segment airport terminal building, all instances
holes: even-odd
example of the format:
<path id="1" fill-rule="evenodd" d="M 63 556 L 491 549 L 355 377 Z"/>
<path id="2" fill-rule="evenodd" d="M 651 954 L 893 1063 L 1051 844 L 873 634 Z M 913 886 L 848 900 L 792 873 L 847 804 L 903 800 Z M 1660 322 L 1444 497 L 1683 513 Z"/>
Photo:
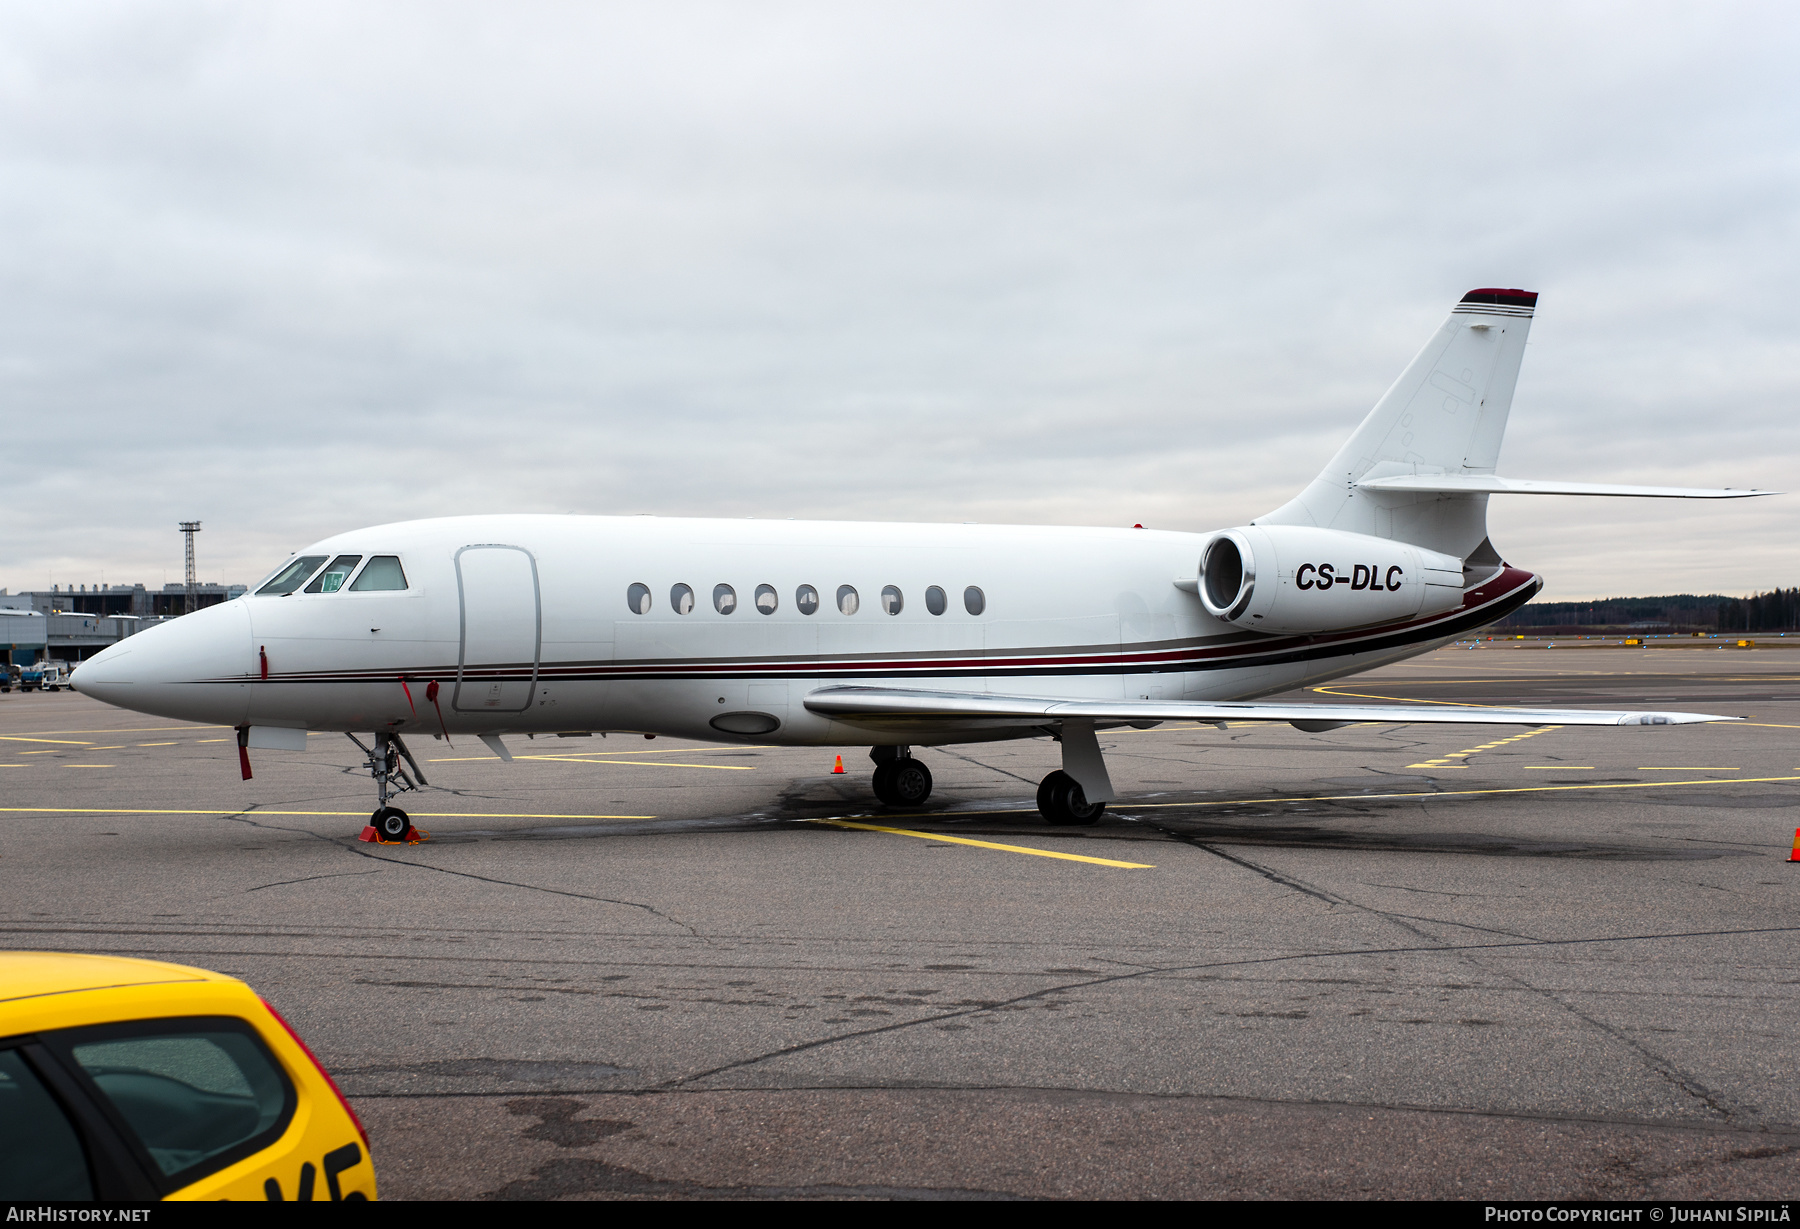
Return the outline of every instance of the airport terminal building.
<path id="1" fill-rule="evenodd" d="M 25 666 L 48 660 L 74 664 L 147 627 L 189 611 L 188 592 L 184 584 L 165 584 L 159 592 L 140 585 L 61 586 L 12 594 L 0 588 L 0 645 L 5 645 L 7 664 Z M 191 609 L 201 609 L 245 594 L 246 586 L 210 584 L 196 585 Z"/>

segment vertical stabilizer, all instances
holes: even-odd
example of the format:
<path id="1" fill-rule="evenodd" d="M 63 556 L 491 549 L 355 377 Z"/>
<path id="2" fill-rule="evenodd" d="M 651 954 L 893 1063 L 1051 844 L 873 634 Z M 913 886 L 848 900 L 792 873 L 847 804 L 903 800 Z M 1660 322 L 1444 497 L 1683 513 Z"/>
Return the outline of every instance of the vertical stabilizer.
<path id="1" fill-rule="evenodd" d="M 1486 545 L 1486 494 L 1403 493 L 1358 489 L 1360 480 L 1405 475 L 1478 475 L 1495 471 L 1537 294 L 1529 291 L 1490 288 L 1470 291 L 1320 474 L 1299 496 L 1254 523 L 1312 525 L 1394 539 L 1464 559 L 1493 553 Z"/>

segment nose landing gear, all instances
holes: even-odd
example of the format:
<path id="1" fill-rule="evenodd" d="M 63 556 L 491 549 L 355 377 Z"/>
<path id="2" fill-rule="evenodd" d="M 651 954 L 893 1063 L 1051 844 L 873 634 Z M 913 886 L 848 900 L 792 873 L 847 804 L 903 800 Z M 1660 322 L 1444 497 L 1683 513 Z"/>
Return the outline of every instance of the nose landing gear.
<path id="1" fill-rule="evenodd" d="M 415 834 L 406 811 L 388 805 L 390 791 L 397 793 L 413 790 L 428 782 L 398 733 L 376 732 L 372 749 L 353 734 L 346 735 L 366 754 L 368 769 L 376 784 L 378 804 L 360 840 L 397 843 L 411 839 Z M 413 772 L 411 777 L 401 765 L 402 757 Z"/>

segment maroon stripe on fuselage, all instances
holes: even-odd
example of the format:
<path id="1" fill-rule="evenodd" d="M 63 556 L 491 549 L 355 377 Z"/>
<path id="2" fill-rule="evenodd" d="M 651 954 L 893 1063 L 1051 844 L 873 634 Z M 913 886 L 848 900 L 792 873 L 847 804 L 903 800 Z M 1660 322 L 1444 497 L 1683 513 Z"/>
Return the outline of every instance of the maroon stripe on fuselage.
<path id="1" fill-rule="evenodd" d="M 742 659 L 656 659 L 620 662 L 545 663 L 534 669 L 530 662 L 462 669 L 463 681 L 602 681 L 783 678 L 950 677 L 1122 674 L 1185 672 L 1265 666 L 1383 651 L 1450 637 L 1490 624 L 1527 602 L 1542 587 L 1539 578 L 1521 569 L 1507 567 L 1485 584 L 1466 592 L 1460 610 L 1378 627 L 1311 635 L 1266 636 L 1254 633 L 1172 643 L 1169 647 L 1128 651 L 1101 645 L 1079 646 L 1005 656 L 941 653 L 894 657 L 777 657 Z M 317 671 L 273 674 L 269 683 L 329 683 L 452 680 L 460 676 L 457 665 L 398 670 Z M 208 681 L 242 683 L 241 678 Z"/>

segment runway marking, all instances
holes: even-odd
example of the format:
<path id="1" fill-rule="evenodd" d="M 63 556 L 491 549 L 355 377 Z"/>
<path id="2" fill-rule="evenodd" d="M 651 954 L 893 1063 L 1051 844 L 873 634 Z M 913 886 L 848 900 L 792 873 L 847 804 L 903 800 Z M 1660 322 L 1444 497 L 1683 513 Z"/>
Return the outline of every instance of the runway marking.
<path id="1" fill-rule="evenodd" d="M 1590 790 L 1644 789 L 1649 788 L 1665 789 L 1683 786 L 1715 786 L 1726 783 L 1763 783 L 1800 782 L 1800 775 L 1761 778 L 1703 779 L 1684 781 L 1580 784 L 1375 794 L 1294 796 L 1278 798 L 1209 800 L 1161 803 L 1136 803 L 1123 799 L 1108 805 L 1129 810 L 1184 808 L 1207 808 L 1324 801 L 1382 800 L 1415 798 L 1428 799 L 1462 796 L 1514 794 Z M 913 813 L 899 818 L 925 818 L 942 820 L 985 815 L 1037 815 L 1037 807 L 970 811 Z"/>
<path id="2" fill-rule="evenodd" d="M 60 766 L 66 769 L 109 769 L 113 767 L 112 765 L 100 764 L 85 764 L 77 763 L 75 764 L 67 764 Z"/>
<path id="3" fill-rule="evenodd" d="M 66 745 L 91 746 L 93 744 L 77 740 L 60 739 L 14 736 L 0 736 L 0 741 L 14 741 L 36 743 L 52 743 Z"/>
<path id="4" fill-rule="evenodd" d="M 18 754 L 25 755 L 50 754 L 60 753 L 58 749 L 47 749 L 21 752 Z M 88 744 L 80 744 L 85 746 Z"/>
<path id="5" fill-rule="evenodd" d="M 1555 765 L 1526 765 L 1521 767 L 1526 770 L 1566 770 L 1570 771 L 1581 770 L 1595 770 L 1595 766 Z"/>
<path id="6" fill-rule="evenodd" d="M 1741 767 L 1709 766 L 1678 766 L 1676 767 L 1638 767 L 1634 771 L 1651 771 L 1655 772 L 1668 771 L 1684 772 L 1699 771 L 1742 771 Z"/>
<path id="7" fill-rule="evenodd" d="M 820 819 L 805 822 L 823 823 L 842 828 L 862 830 L 907 836 L 933 841 L 1092 864 L 1125 869 L 1154 869 L 1154 864 L 1140 864 L 1088 856 L 1071 854 L 950 836 L 941 833 L 925 832 L 832 819 Z"/>
<path id="8" fill-rule="evenodd" d="M 1431 769 L 1454 768 L 1467 768 L 1468 764 L 1454 765 L 1448 763 L 1449 759 L 1470 757 L 1482 751 L 1496 748 L 1544 733 L 1562 729 L 1562 726 L 1549 726 L 1531 730 L 1461 751 L 1446 754 L 1427 761 L 1407 765 L 1408 768 L 1427 768 Z"/>
<path id="9" fill-rule="evenodd" d="M 170 742 L 162 742 L 137 744 L 138 747 L 157 747 L 175 745 L 181 745 L 177 742 L 172 741 Z"/>
<path id="10" fill-rule="evenodd" d="M 123 727 L 93 730 L 68 730 L 34 731 L 36 735 L 53 734 L 102 734 L 115 735 L 119 733 L 143 732 L 190 731 L 231 728 L 226 726 L 196 725 L 146 727 Z M 53 739 L 35 739 L 35 741 L 58 741 Z"/>
<path id="11" fill-rule="evenodd" d="M 671 767 L 739 771 L 754 771 L 756 767 L 749 765 L 725 765 L 661 761 L 650 763 L 638 761 L 581 758 L 570 756 L 538 755 L 514 756 L 515 759 L 568 763 L 596 764 L 609 764 L 620 766 L 663 768 Z"/>
<path id="12" fill-rule="evenodd" d="M 11 813 L 28 814 L 157 815 L 253 816 L 366 817 L 370 814 L 365 810 L 348 812 L 326 811 L 283 811 L 261 810 L 252 811 L 179 809 L 63 808 L 51 807 L 0 807 L 0 814 Z M 450 819 L 473 818 L 495 818 L 499 819 L 528 818 L 578 820 L 654 820 L 659 816 L 651 815 L 522 813 L 434 813 L 412 812 L 413 818 Z"/>

